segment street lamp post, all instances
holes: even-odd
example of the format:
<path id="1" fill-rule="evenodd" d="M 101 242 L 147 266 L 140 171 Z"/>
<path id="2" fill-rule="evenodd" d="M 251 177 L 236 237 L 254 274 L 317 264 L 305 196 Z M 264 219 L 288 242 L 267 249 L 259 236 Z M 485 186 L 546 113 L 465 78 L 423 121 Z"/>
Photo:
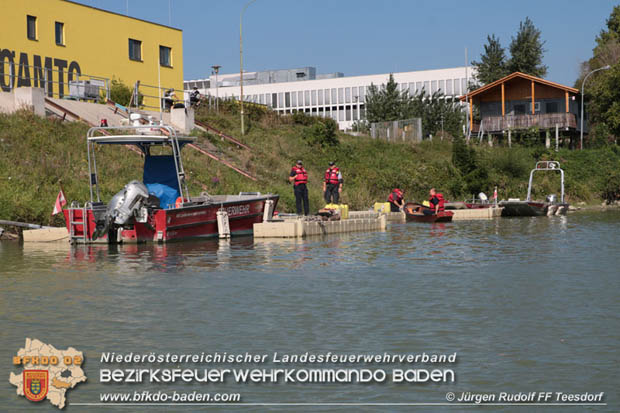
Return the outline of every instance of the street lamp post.
<path id="1" fill-rule="evenodd" d="M 216 109 L 216 113 L 219 113 L 219 96 L 218 81 L 218 77 L 219 69 L 222 67 L 219 65 L 214 65 L 212 66 L 211 66 L 215 74 L 216 92 L 216 105 L 215 103 Z"/>
<path id="2" fill-rule="evenodd" d="M 242 53 L 243 49 L 242 44 L 242 23 L 243 15 L 250 4 L 257 0 L 251 0 L 245 4 L 241 12 L 240 17 L 240 105 L 241 127 L 241 134 L 244 135 L 244 114 L 243 93 L 243 57 Z"/>
<path id="3" fill-rule="evenodd" d="M 587 78 L 594 73 L 601 70 L 606 70 L 610 69 L 610 65 L 607 65 L 600 68 L 594 70 L 587 74 L 584 78 L 581 89 L 581 104 L 580 127 L 580 150 L 583 150 L 583 145 L 584 113 L 584 88 Z"/>

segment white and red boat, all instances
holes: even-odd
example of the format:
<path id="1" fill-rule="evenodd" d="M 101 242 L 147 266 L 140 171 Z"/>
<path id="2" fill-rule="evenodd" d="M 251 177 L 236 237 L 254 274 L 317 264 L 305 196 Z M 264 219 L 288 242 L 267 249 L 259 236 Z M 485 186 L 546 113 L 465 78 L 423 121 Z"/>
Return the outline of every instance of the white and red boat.
<path id="1" fill-rule="evenodd" d="M 75 202 L 63 211 L 72 243 L 166 242 L 203 237 L 222 237 L 253 234 L 253 224 L 270 219 L 278 200 L 278 194 L 242 193 L 235 195 L 211 195 L 204 193 L 197 197 L 189 197 L 181 156 L 182 146 L 193 142 L 194 138 L 178 137 L 172 128 L 165 126 L 142 125 L 121 127 L 93 127 L 87 133 L 87 144 L 89 171 L 90 201 L 81 206 Z M 95 155 L 95 146 L 103 144 L 130 145 L 138 148 L 144 155 L 143 182 L 131 181 L 106 203 L 101 200 Z M 151 148 L 165 148 L 166 155 L 151 155 Z M 111 135 L 125 130 L 126 135 Z"/>
<path id="2" fill-rule="evenodd" d="M 564 198 L 564 172 L 560 167 L 560 163 L 556 161 L 540 161 L 536 163 L 535 169 L 531 170 L 529 179 L 527 196 L 526 200 L 514 199 L 510 199 L 507 201 L 502 201 L 498 204 L 503 207 L 502 216 L 541 216 L 566 215 L 569 205 Z M 532 188 L 534 172 L 545 171 L 560 172 L 560 178 L 561 193 L 559 201 L 554 194 L 547 196 L 545 201 L 539 200 L 532 200 Z"/>

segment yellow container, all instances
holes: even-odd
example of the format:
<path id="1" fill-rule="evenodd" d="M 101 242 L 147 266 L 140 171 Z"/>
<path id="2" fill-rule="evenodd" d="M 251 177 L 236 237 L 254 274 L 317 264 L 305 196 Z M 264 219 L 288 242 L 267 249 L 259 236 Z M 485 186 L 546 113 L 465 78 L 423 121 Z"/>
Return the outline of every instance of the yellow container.
<path id="1" fill-rule="evenodd" d="M 339 211 L 339 212 L 341 219 L 348 219 L 348 214 L 349 210 L 348 205 L 344 204 L 329 204 L 325 205 L 324 209 L 330 209 Z"/>
<path id="2" fill-rule="evenodd" d="M 375 203 L 374 206 L 374 210 L 375 212 L 386 213 L 391 211 L 390 203 L 388 202 L 382 202 L 380 203 Z"/>

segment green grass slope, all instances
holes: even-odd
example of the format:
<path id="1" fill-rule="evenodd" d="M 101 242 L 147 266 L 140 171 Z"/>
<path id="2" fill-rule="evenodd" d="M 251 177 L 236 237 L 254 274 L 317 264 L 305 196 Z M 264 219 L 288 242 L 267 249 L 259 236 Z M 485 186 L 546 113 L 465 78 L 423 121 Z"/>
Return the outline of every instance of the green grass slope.
<path id="1" fill-rule="evenodd" d="M 465 177 L 452 163 L 452 144 L 448 142 L 424 142 L 418 145 L 390 143 L 338 133 L 339 145 L 323 147 L 308 144 L 304 137 L 312 126 L 297 123 L 290 117 L 279 117 L 272 113 L 248 118 L 248 133 L 241 137 L 238 118 L 233 114 L 215 114 L 203 111 L 197 114 L 197 118 L 241 140 L 253 150 L 240 149 L 216 136 L 200 132 L 193 132 L 201 145 L 260 178 L 257 183 L 190 148 L 183 149 L 184 161 L 191 193 L 196 195 L 203 191 L 214 194 L 237 193 L 241 191 L 256 191 L 278 193 L 281 200 L 278 209 L 282 211 L 294 211 L 294 196 L 288 177 L 291 167 L 297 159 L 302 159 L 309 174 L 310 209 L 316 210 L 323 206 L 321 190 L 323 175 L 330 159 L 336 161 L 344 176 L 343 202 L 349 204 L 351 209 L 368 209 L 375 201 L 384 201 L 393 187 L 404 188 L 408 200 L 426 200 L 429 187 L 437 187 L 449 199 L 461 200 L 472 196 L 468 189 L 479 187 L 492 195 L 493 186 L 498 185 L 500 198 L 525 197 L 529 172 L 538 159 L 558 159 L 566 172 L 566 193 L 569 201 L 599 202 L 603 196 L 614 196 L 620 186 L 620 152 L 617 147 L 580 151 L 562 150 L 558 153 L 538 147 L 491 148 L 475 145 L 477 167 L 485 171 L 484 176 Z M 61 122 L 37 117 L 26 111 L 11 115 L 0 114 L 0 218 L 45 224 L 64 225 L 61 216 L 49 217 L 61 182 L 69 202 L 89 200 L 88 169 L 85 138 L 88 127 L 79 123 Z M 103 200 L 106 201 L 132 179 L 141 179 L 143 158 L 123 146 L 103 146 L 96 149 Z M 559 194 L 557 176 L 551 174 L 536 180 L 539 197 L 549 193 Z"/>

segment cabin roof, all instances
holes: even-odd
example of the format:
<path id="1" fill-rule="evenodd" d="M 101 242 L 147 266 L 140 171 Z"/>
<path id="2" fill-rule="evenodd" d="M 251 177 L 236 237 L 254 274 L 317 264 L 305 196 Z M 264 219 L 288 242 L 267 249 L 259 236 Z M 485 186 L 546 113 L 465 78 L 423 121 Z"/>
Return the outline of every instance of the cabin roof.
<path id="1" fill-rule="evenodd" d="M 515 72 L 511 74 L 486 85 L 458 98 L 462 101 L 482 94 L 506 82 L 516 78 L 521 78 L 533 81 L 537 83 L 563 90 L 570 93 L 578 94 L 580 90 L 553 82 L 537 77 L 520 72 Z"/>

